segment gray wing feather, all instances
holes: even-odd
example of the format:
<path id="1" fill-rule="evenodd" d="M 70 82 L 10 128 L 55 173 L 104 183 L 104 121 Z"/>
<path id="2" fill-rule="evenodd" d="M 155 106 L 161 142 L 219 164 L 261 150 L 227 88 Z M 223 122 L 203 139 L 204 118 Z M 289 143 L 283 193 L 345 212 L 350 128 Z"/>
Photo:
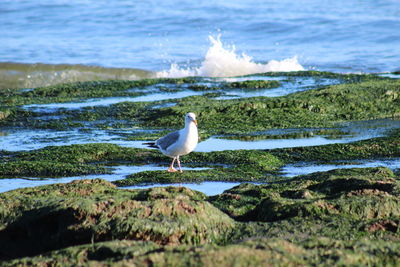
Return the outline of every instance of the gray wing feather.
<path id="1" fill-rule="evenodd" d="M 176 132 L 172 132 L 163 137 L 159 138 L 156 142 L 156 145 L 160 147 L 160 148 L 165 150 L 179 139 L 180 133 L 179 135 L 179 131 L 174 131 Z"/>

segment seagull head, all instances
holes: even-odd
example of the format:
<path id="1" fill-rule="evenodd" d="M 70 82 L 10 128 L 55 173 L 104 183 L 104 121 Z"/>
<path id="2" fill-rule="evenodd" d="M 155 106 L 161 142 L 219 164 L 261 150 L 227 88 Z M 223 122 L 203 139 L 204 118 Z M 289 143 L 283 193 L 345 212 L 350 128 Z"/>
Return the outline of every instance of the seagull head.
<path id="1" fill-rule="evenodd" d="M 190 112 L 191 113 L 187 113 L 185 116 L 185 122 L 187 125 L 191 122 L 194 122 L 197 127 L 197 123 L 196 116 L 194 113 Z"/>

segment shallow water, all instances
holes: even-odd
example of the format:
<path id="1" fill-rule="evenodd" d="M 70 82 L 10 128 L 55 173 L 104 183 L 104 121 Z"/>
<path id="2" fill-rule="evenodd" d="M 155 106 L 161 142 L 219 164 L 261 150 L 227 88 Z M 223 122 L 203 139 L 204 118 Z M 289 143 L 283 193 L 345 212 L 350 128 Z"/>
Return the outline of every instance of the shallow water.
<path id="1" fill-rule="evenodd" d="M 140 166 L 116 166 L 112 167 L 114 173 L 110 174 L 99 174 L 95 175 L 75 176 L 71 177 L 51 178 L 31 178 L 27 177 L 23 178 L 16 178 L 10 179 L 4 178 L 0 179 L 0 193 L 20 188 L 32 187 L 51 184 L 60 183 L 67 183 L 75 180 L 90 179 L 94 179 L 98 178 L 106 180 L 111 182 L 123 179 L 128 175 L 140 172 L 149 171 L 157 171 L 155 170 L 163 171 L 167 169 L 167 166 L 149 165 L 142 165 Z M 184 170 L 203 170 L 207 168 L 195 168 L 185 167 Z"/>
<path id="2" fill-rule="evenodd" d="M 287 148 L 292 147 L 311 146 L 331 144 L 338 143 L 345 143 L 369 138 L 367 136 L 355 138 L 335 139 L 327 139 L 321 136 L 315 136 L 317 137 L 298 139 L 275 139 L 263 140 L 249 141 L 231 140 L 220 138 L 210 138 L 198 144 L 198 145 L 195 151 L 200 152 L 222 151 L 226 150 L 257 149 L 266 149 Z"/>
<path id="3" fill-rule="evenodd" d="M 42 130 L 38 129 L 34 130 L 9 129 L 7 130 L 3 130 L 3 136 L 0 136 L 0 147 L 5 150 L 12 151 L 17 151 L 39 149 L 48 146 L 57 146 L 77 144 L 96 143 L 102 142 L 119 144 L 123 144 L 127 143 L 121 140 L 121 136 L 107 131 L 99 130 L 94 130 L 90 132 L 82 132 L 78 130 L 59 131 L 55 130 Z"/>
<path id="4" fill-rule="evenodd" d="M 307 146 L 327 145 L 328 144 L 347 143 L 384 136 L 389 130 L 396 128 L 400 128 L 400 120 L 384 119 L 379 120 L 363 121 L 342 124 L 342 127 L 335 128 L 345 133 L 338 138 L 327 135 L 317 135 L 313 137 L 299 138 L 268 139 L 251 141 L 232 140 L 224 139 L 223 137 L 219 138 L 212 137 L 204 141 L 199 143 L 195 151 L 200 152 L 222 151 L 227 150 L 252 149 L 268 149 L 285 148 Z M 280 135 L 287 133 L 292 134 L 296 132 L 309 132 L 313 130 L 309 129 L 275 129 L 270 131 L 266 131 L 266 133 L 274 133 Z M 315 129 L 317 133 L 318 128 Z"/>
<path id="5" fill-rule="evenodd" d="M 218 90 L 213 89 L 201 91 L 194 91 L 187 88 L 179 88 L 184 90 L 173 92 L 161 92 L 156 88 L 150 88 L 154 91 L 145 93 L 144 95 L 132 97 L 109 97 L 89 99 L 83 101 L 77 102 L 51 103 L 47 104 L 34 104 L 24 105 L 22 109 L 38 112 L 55 112 L 59 109 L 75 110 L 88 107 L 107 106 L 124 102 L 146 102 L 178 99 L 191 96 L 202 95 L 206 93 L 220 93 L 224 95 L 214 99 L 221 99 L 244 98 L 264 96 L 267 97 L 277 97 L 286 95 L 297 92 L 314 89 L 321 86 L 336 84 L 340 83 L 339 79 L 334 79 L 307 77 L 297 77 L 287 81 L 287 77 L 250 76 L 252 77 L 231 78 L 210 80 L 209 78 L 205 79 L 199 79 L 198 85 L 206 85 L 209 87 L 216 86 L 221 88 Z M 221 82 L 247 81 L 245 80 L 277 80 L 281 82 L 281 87 L 273 88 L 250 90 L 231 89 L 221 86 Z M 176 89 L 176 85 L 167 84 L 163 86 L 172 89 Z"/>
<path id="6" fill-rule="evenodd" d="M 350 164 L 346 164 L 346 162 L 338 162 L 338 164 L 315 164 L 305 163 L 293 164 L 287 165 L 281 169 L 281 173 L 286 177 L 292 177 L 300 175 L 304 175 L 313 173 L 318 172 L 324 172 L 335 169 L 359 168 L 376 167 L 385 167 L 389 168 L 393 170 L 400 168 L 400 158 L 392 158 L 390 159 L 385 159 L 363 160 L 357 160 L 353 161 L 352 160 Z"/>
<path id="7" fill-rule="evenodd" d="M 193 183 L 169 184 L 157 184 L 145 186 L 133 186 L 123 187 L 121 188 L 128 189 L 145 189 L 155 187 L 165 187 L 169 186 L 182 187 L 190 188 L 190 189 L 199 191 L 204 193 L 209 196 L 220 194 L 224 192 L 224 191 L 240 184 L 241 183 L 235 182 L 219 182 L 209 181 L 211 182 Z"/>
<path id="8" fill-rule="evenodd" d="M 216 97 L 216 99 L 220 99 L 222 100 L 227 99 L 238 98 L 261 97 L 259 96 L 268 97 L 276 97 L 285 96 L 289 94 L 313 89 L 324 86 L 328 85 L 332 85 L 340 83 L 340 81 L 336 79 L 317 78 L 311 77 L 296 77 L 295 79 L 289 80 L 285 77 L 272 77 L 264 76 L 266 77 L 250 76 L 252 77 L 231 78 L 223 79 L 226 81 L 230 82 L 252 80 L 277 80 L 281 82 L 281 86 L 274 88 L 263 89 L 249 90 L 231 89 L 233 90 L 223 90 L 228 95 L 224 96 Z"/>
<path id="9" fill-rule="evenodd" d="M 304 138 L 278 138 L 250 141 L 232 140 L 221 137 L 212 137 L 200 142 L 194 151 L 199 152 L 204 152 L 247 149 L 268 149 L 322 145 L 340 143 L 346 143 L 383 136 L 390 130 L 396 128 L 400 128 L 400 120 L 390 119 L 381 119 L 379 120 L 365 121 L 346 123 L 336 129 L 341 130 L 344 134 L 339 137 L 333 137 L 329 135 L 322 134 Z M 4 129 L 0 135 L 0 147 L 5 150 L 14 151 L 37 149 L 49 146 L 56 146 L 77 144 L 98 143 L 111 143 L 126 147 L 145 148 L 149 148 L 143 144 L 143 141 L 126 140 L 126 136 L 131 134 L 144 132 L 142 129 L 122 129 L 81 131 L 77 129 L 63 131 L 53 130 L 24 130 L 16 128 L 14 129 Z M 318 132 L 319 128 L 311 129 L 303 129 L 275 129 L 264 132 L 272 135 L 280 135 L 307 132 L 313 131 Z"/>
<path id="10" fill-rule="evenodd" d="M 189 96 L 199 95 L 203 94 L 202 92 L 186 91 L 179 91 L 181 92 L 165 93 L 153 93 L 146 95 L 134 97 L 115 97 L 103 98 L 89 99 L 82 102 L 51 103 L 49 104 L 36 104 L 26 105 L 22 107 L 27 110 L 31 110 L 37 112 L 55 112 L 59 109 L 79 109 L 88 107 L 107 106 L 119 103 L 126 102 L 151 102 L 157 100 L 159 101 L 164 100 L 177 99 Z"/>

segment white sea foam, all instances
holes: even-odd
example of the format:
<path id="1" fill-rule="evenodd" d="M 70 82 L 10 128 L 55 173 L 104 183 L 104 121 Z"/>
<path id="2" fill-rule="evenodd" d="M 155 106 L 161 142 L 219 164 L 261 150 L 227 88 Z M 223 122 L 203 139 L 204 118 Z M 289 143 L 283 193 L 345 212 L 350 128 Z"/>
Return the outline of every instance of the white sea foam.
<path id="1" fill-rule="evenodd" d="M 254 62 L 252 58 L 244 53 L 240 55 L 237 54 L 234 46 L 228 47 L 225 48 L 220 38 L 220 34 L 216 38 L 209 36 L 211 44 L 200 67 L 190 68 L 180 67 L 176 64 L 172 64 L 169 70 L 157 72 L 157 77 L 167 77 L 174 78 L 192 76 L 217 77 L 230 77 L 267 72 L 290 71 L 294 71 L 305 70 L 298 61 L 296 56 L 279 61 L 277 60 L 272 60 L 265 64 Z"/>

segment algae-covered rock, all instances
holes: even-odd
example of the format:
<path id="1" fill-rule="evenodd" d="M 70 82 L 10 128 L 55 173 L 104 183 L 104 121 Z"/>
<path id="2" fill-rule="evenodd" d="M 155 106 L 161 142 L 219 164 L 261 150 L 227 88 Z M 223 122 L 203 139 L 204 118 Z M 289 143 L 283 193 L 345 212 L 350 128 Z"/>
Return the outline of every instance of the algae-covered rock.
<path id="1" fill-rule="evenodd" d="M 0 163 L 0 177 L 4 177 L 8 178 L 15 177 L 60 177 L 80 175 L 99 174 L 103 174 L 110 173 L 111 171 L 103 167 L 91 165 L 79 164 L 76 163 L 74 164 L 62 162 L 34 161 L 19 161 L 13 162 Z"/>
<path id="2" fill-rule="evenodd" d="M 146 184 L 163 183 L 197 182 L 208 181 L 246 181 L 261 182 L 269 179 L 268 174 L 276 170 L 283 165 L 283 162 L 278 158 L 265 151 L 251 150 L 242 150 L 238 151 L 221 151 L 205 153 L 195 152 L 191 153 L 185 160 L 185 164 L 190 163 L 196 164 L 195 166 L 207 167 L 207 169 L 191 171 L 186 171 L 182 173 L 168 173 L 164 171 L 149 171 L 137 173 L 128 176 L 124 179 L 113 182 L 119 186 L 125 186 Z M 157 159 L 148 157 L 148 161 Z M 165 160 L 165 158 L 159 160 Z"/>
<path id="3" fill-rule="evenodd" d="M 15 177 L 61 177 L 81 175 L 111 173 L 111 170 L 97 164 L 99 161 L 103 161 L 113 157 L 121 160 L 122 155 L 127 159 L 131 154 L 135 155 L 136 150 L 128 149 L 122 149 L 118 146 L 110 144 L 87 144 L 85 145 L 55 146 L 51 146 L 36 150 L 16 152 L 11 155 L 5 156 L 3 160 L 0 164 L 0 177 L 12 178 Z"/>
<path id="4" fill-rule="evenodd" d="M 264 97 L 258 97 L 224 100 L 217 100 L 202 96 L 195 96 L 181 99 L 176 101 L 177 105 L 155 110 L 143 110 L 138 116 L 143 125 L 154 127 L 179 127 L 179 122 L 173 118 L 181 117 L 190 110 L 198 114 L 199 124 L 211 134 L 229 134 L 246 133 L 274 128 L 305 127 L 321 127 L 332 126 L 339 122 L 394 117 L 400 114 L 400 98 L 394 96 L 399 94 L 400 82 L 396 80 L 383 80 L 377 79 L 361 82 L 340 84 L 314 90 L 305 91 L 274 98 Z M 129 109 L 129 104 L 123 107 Z"/>
<path id="5" fill-rule="evenodd" d="M 211 202 L 231 216 L 241 220 L 274 222 L 298 217 L 303 218 L 323 218 L 328 216 L 352 218 L 356 220 L 371 219 L 378 219 L 394 217 L 400 217 L 400 184 L 394 177 L 393 172 L 386 168 L 367 168 L 365 169 L 343 169 L 297 177 L 289 180 L 263 185 L 244 184 L 226 191 L 222 194 L 210 198 Z"/>
<path id="6" fill-rule="evenodd" d="M 93 245 L 85 245 L 61 250 L 46 254 L 42 257 L 26 258 L 8 262 L 8 266 L 15 264 L 23 266 L 42 265 L 50 265 L 62 262 L 67 265 L 82 264 L 99 264 L 106 266 L 124 266 L 128 265 L 133 266 L 262 266 L 266 263 L 281 266 L 292 266 L 306 263 L 304 256 L 309 255 L 306 250 L 294 244 L 283 240 L 265 239 L 254 240 L 226 246 L 213 246 L 207 245 L 199 247 L 187 246 L 163 247 L 151 242 L 125 241 L 115 241 L 98 243 Z"/>
<path id="7" fill-rule="evenodd" d="M 329 162 L 341 160 L 348 160 L 367 159 L 383 157 L 400 157 L 400 130 L 395 128 L 389 136 L 385 137 L 380 137 L 343 144 L 339 143 L 326 145 L 303 147 L 296 147 L 280 149 L 275 149 L 268 151 L 273 155 L 285 161 L 293 162 L 306 161 L 312 161 Z"/>
<path id="8" fill-rule="evenodd" d="M 9 115 L 10 117 L 11 112 L 12 111 L 8 109 L 4 109 L 0 107 L 0 121 L 6 119 Z"/>
<path id="9" fill-rule="evenodd" d="M 33 255 L 60 248 L 75 245 L 101 241 L 122 239 L 151 241 L 162 245 L 193 244 L 203 244 L 224 240 L 226 235 L 232 230 L 235 224 L 233 220 L 206 201 L 204 194 L 180 187 L 154 188 L 146 190 L 122 190 L 107 182 L 100 180 L 81 180 L 66 184 L 60 184 L 10 191 L 0 195 L 0 213 L 1 225 L 0 238 L 1 258 L 5 259 Z"/>
<path id="10" fill-rule="evenodd" d="M 242 221 L 231 236 L 231 240 L 244 240 L 256 237 L 282 238 L 303 245 L 308 240 L 323 237 L 340 242 L 346 241 L 353 242 L 358 240 L 367 239 L 373 247 L 382 240 L 386 240 L 389 246 L 397 244 L 400 239 L 400 184 L 398 179 L 388 168 L 367 168 L 365 169 L 356 169 L 336 170 L 304 176 L 300 176 L 289 180 L 264 185 L 242 184 L 223 193 L 209 198 L 213 204 L 237 220 Z"/>
<path id="11" fill-rule="evenodd" d="M 395 265 L 399 263 L 400 218 L 399 201 L 399 179 L 387 168 L 356 169 L 336 170 L 297 177 L 292 179 L 259 185 L 249 183 L 230 189 L 217 196 L 207 198 L 204 194 L 180 187 L 157 188 L 142 190 L 122 190 L 103 180 L 83 180 L 70 183 L 15 190 L 0 195 L 0 248 L 3 265 L 39 266 L 63 264 L 68 266 L 98 264 L 106 266 L 142 265 L 173 266 L 263 266 L 267 263 L 277 266 L 322 265 Z M 240 221 L 236 223 L 230 216 Z"/>
<path id="12" fill-rule="evenodd" d="M 36 150 L 15 152 L 11 154 L 4 152 L 3 160 L 0 164 L 0 177 L 60 177 L 80 175 L 111 173 L 111 169 L 105 167 L 120 164 L 169 164 L 168 158 L 164 156 L 156 150 L 122 147 L 114 144 L 100 143 L 80 144 L 64 146 L 50 146 Z M 192 153 L 184 158 L 185 165 L 190 164 L 199 167 L 209 167 L 210 169 L 199 171 L 192 171 L 185 173 L 174 174 L 154 171 L 134 174 L 126 179 L 115 182 L 119 185 L 130 185 L 148 183 L 198 182 L 207 180 L 232 181 L 265 181 L 267 173 L 276 170 L 284 164 L 280 159 L 265 151 L 249 150 L 239 151 L 222 151 L 207 153 Z"/>
<path id="13" fill-rule="evenodd" d="M 244 81 L 230 82 L 225 85 L 226 87 L 231 88 L 245 89 L 247 90 L 249 89 L 274 88 L 278 87 L 282 84 L 278 81 L 274 80 L 267 81 L 263 80 L 246 80 L 248 81 Z"/>
<path id="14" fill-rule="evenodd" d="M 400 263 L 399 243 L 390 243 L 382 241 L 372 242 L 366 239 L 358 241 L 339 241 L 334 239 L 324 238 L 309 239 L 302 244 L 298 244 L 280 238 L 253 238 L 253 239 L 222 246 L 213 245 L 193 246 L 161 246 L 153 242 L 133 241 L 128 240 L 101 242 L 93 244 L 71 247 L 51 252 L 35 257 L 30 257 L 3 262 L 3 266 L 52 266 L 56 265 L 71 266 L 81 265 L 100 266 L 214 266 L 330 266 L 396 266 Z"/>
<path id="15" fill-rule="evenodd" d="M 399 130 L 395 130 L 389 136 L 346 144 L 280 149 L 265 151 L 250 150 L 192 153 L 185 158 L 185 166 L 210 168 L 182 173 L 152 172 L 137 173 L 115 183 L 119 185 L 150 183 L 199 182 L 204 180 L 262 182 L 267 184 L 245 183 L 212 197 L 181 187 L 154 188 L 143 190 L 124 190 L 102 180 L 87 180 L 16 190 L 0 194 L 0 259 L 3 266 L 60 265 L 145 266 L 266 266 L 343 265 L 371 266 L 399 265 L 400 215 L 400 196 L 399 173 L 383 168 L 350 169 L 316 173 L 288 179 L 276 176 L 276 171 L 287 162 L 346 160 L 400 156 Z M 203 78 L 165 79 L 75 83 L 18 91 L 0 91 L 0 125 L 39 128 L 93 128 L 110 129 L 117 124 L 135 126 L 161 128 L 160 132 L 124 134 L 129 140 L 156 138 L 172 128 L 181 127 L 180 116 L 189 111 L 198 113 L 203 138 L 214 134 L 235 137 L 242 136 L 259 136 L 270 128 L 330 126 L 342 121 L 395 117 L 399 115 L 399 81 L 367 75 L 337 75 L 319 72 L 269 73 L 264 75 L 288 77 L 282 84 L 297 76 L 334 79 L 333 85 L 314 85 L 316 89 L 278 97 L 258 97 L 222 100 L 213 98 L 222 90 L 229 91 L 229 86 L 246 90 L 274 86 L 274 83 L 255 81 L 238 82 L 230 84 L 208 81 L 211 86 L 205 85 Z M 169 164 L 168 159 L 156 151 L 122 147 L 110 144 L 87 144 L 44 148 L 38 150 L 13 152 L 1 151 L 0 176 L 17 177 L 23 176 L 40 177 L 94 174 L 109 172 L 108 166 L 123 164 Z M 137 103 L 125 102 L 109 106 L 85 108 L 78 110 L 58 110 L 51 113 L 24 109 L 17 105 L 74 101 L 97 97 L 124 96 L 136 96 L 152 92 L 187 90 L 214 90 L 215 94 L 188 97 L 171 101 L 158 101 Z"/>
<path id="16" fill-rule="evenodd" d="M 98 121 L 99 127 L 108 127 L 118 121 L 123 124 L 157 128 L 178 128 L 182 125 L 179 119 L 188 112 L 195 112 L 205 135 L 248 134 L 273 128 L 306 127 L 330 127 L 339 122 L 394 117 L 400 115 L 399 104 L 399 80 L 370 75 L 345 75 L 310 71 L 312 72 L 282 73 L 266 73 L 267 76 L 280 76 L 301 81 L 302 77 L 335 79 L 332 85 L 319 85 L 317 81 L 312 87 L 316 89 L 275 97 L 256 97 L 236 99 L 215 99 L 214 95 L 200 95 L 171 100 L 135 103 L 126 102 L 108 106 L 92 107 L 68 111 L 58 110 L 52 114 L 61 117 L 57 119 L 41 119 L 49 112 L 39 111 L 27 111 L 17 106 L 25 104 L 36 104 L 77 101 L 93 98 L 124 96 L 137 96 L 154 92 L 187 90 L 190 86 L 211 87 L 217 93 L 228 91 L 224 83 L 196 78 L 168 79 L 148 79 L 137 81 L 114 81 L 73 83 L 37 88 L 33 90 L 23 91 L 0 92 L 0 105 L 13 110 L 12 115 L 0 121 L 0 125 L 11 126 L 29 125 L 36 128 L 53 128 L 60 129 L 81 128 L 84 121 Z M 230 83 L 231 86 L 244 89 L 265 87 L 277 85 L 278 81 L 261 81 L 248 79 L 248 81 Z M 204 86 L 203 82 L 211 83 L 212 87 Z M 153 107 L 165 104 L 173 104 L 157 108 Z"/>

